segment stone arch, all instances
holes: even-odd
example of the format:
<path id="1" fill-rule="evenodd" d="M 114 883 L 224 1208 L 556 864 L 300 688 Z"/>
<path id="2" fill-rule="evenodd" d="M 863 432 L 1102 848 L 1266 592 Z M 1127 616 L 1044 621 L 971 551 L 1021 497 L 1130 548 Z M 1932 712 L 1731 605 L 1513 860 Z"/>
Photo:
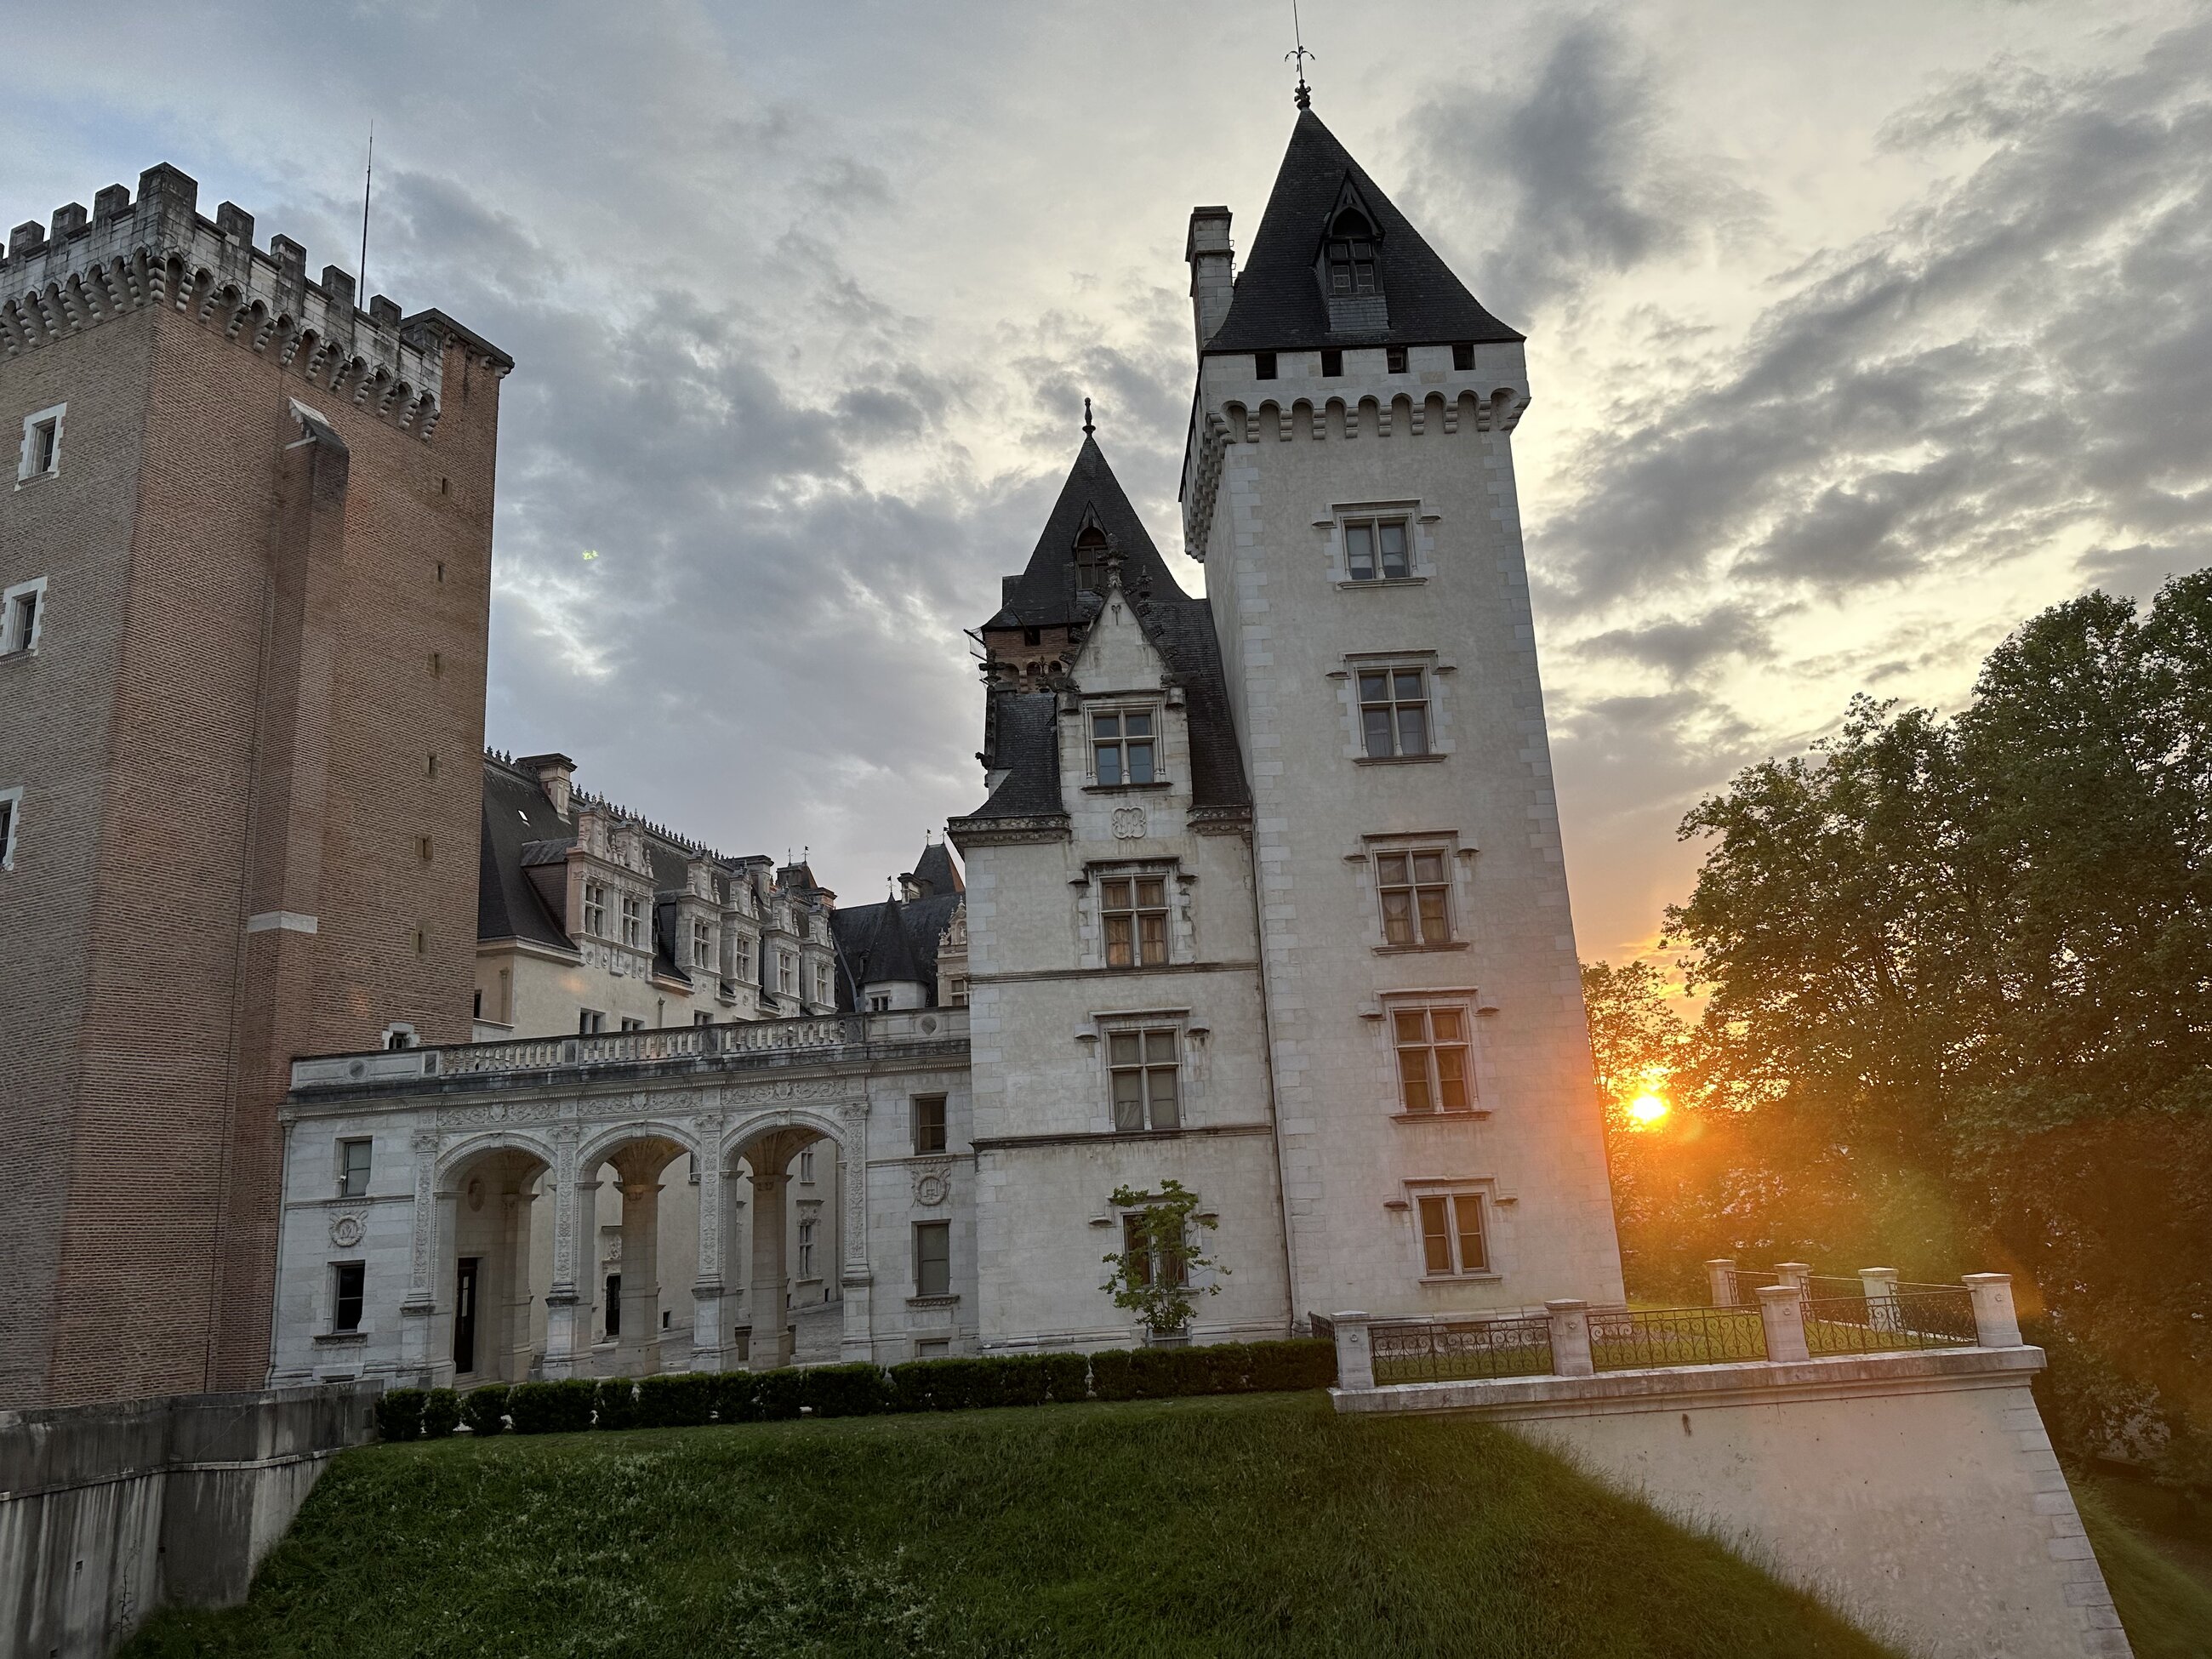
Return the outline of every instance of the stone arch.
<path id="1" fill-rule="evenodd" d="M 1261 403 L 1257 412 L 1263 424 L 1272 426 L 1273 434 L 1280 440 L 1287 441 L 1290 435 L 1289 423 L 1279 402 L 1273 398 L 1266 398 Z"/>
<path id="2" fill-rule="evenodd" d="M 1427 430 L 1441 433 L 1449 430 L 1449 404 L 1442 392 L 1432 391 L 1427 395 L 1423 406 Z"/>
<path id="3" fill-rule="evenodd" d="M 1371 394 L 1360 397 L 1358 404 L 1358 421 L 1363 427 L 1370 426 L 1378 436 L 1389 436 L 1389 426 L 1388 417 L 1379 399 Z"/>
<path id="4" fill-rule="evenodd" d="M 865 1111 L 848 1115 L 833 1104 L 821 1109 L 781 1106 L 739 1116 L 721 1138 L 716 1178 L 734 1200 L 739 1190 L 735 1179 L 740 1159 L 750 1167 L 745 1240 L 740 1249 L 734 1202 L 730 1205 L 729 1231 L 720 1237 L 722 1279 L 733 1296 L 732 1340 L 741 1330 L 746 1363 L 758 1368 L 788 1363 L 799 1354 L 801 1317 L 815 1339 L 828 1340 L 831 1304 L 842 1304 L 839 1352 L 867 1350 L 868 1294 L 853 1271 L 866 1263 Z M 793 1182 L 789 1172 L 808 1146 L 826 1142 L 834 1152 L 834 1168 L 811 1188 Z M 821 1295 L 806 1291 L 813 1314 L 804 1314 L 791 1292 L 819 1281 Z"/>
<path id="5" fill-rule="evenodd" d="M 428 1358 L 434 1379 L 456 1380 L 461 1384 L 528 1380 L 538 1363 L 550 1274 L 539 1271 L 534 1243 L 552 1219 L 541 1203 L 557 1164 L 556 1151 L 542 1138 L 521 1131 L 499 1130 L 471 1137 L 439 1156 L 432 1168 L 430 1200 L 439 1220 L 440 1244 Z"/>
<path id="6" fill-rule="evenodd" d="M 1406 429 L 1410 434 L 1418 433 L 1419 426 L 1414 403 L 1408 394 L 1401 392 L 1392 398 L 1390 406 L 1393 423 L 1403 419 Z"/>
<path id="7" fill-rule="evenodd" d="M 1245 405 L 1240 401 L 1231 400 L 1224 404 L 1221 418 L 1224 425 L 1226 441 L 1232 443 L 1246 441 L 1248 438 L 1248 412 Z"/>
<path id="8" fill-rule="evenodd" d="M 519 1130 L 499 1130 L 471 1137 L 439 1156 L 433 1170 L 434 1190 L 442 1194 L 453 1191 L 455 1182 L 467 1165 L 485 1156 L 503 1152 L 524 1153 L 551 1167 L 556 1164 L 556 1152 L 550 1143 L 538 1136 Z"/>
<path id="9" fill-rule="evenodd" d="M 1317 438 L 1322 435 L 1321 427 L 1313 402 L 1306 398 L 1297 398 L 1291 403 L 1287 435 L 1303 436 L 1309 434 Z"/>
<path id="10" fill-rule="evenodd" d="M 1329 434 L 1342 439 L 1357 437 L 1357 421 L 1356 406 L 1349 405 L 1342 397 L 1332 396 L 1327 400 L 1324 410 L 1324 417 L 1329 423 L 1328 429 Z"/>

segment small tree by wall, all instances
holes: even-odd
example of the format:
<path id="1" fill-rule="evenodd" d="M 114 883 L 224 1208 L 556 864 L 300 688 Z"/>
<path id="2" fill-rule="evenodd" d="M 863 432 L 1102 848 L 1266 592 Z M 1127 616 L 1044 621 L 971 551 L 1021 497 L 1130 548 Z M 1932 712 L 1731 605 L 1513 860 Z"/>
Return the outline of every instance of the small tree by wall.
<path id="1" fill-rule="evenodd" d="M 1210 1231 L 1218 1228 L 1217 1218 L 1197 1213 L 1198 1196 L 1171 1178 L 1163 1181 L 1156 1192 L 1142 1192 L 1124 1184 L 1115 1190 L 1109 1200 L 1121 1210 L 1132 1211 L 1123 1249 L 1102 1258 L 1110 1270 L 1103 1289 L 1112 1296 L 1115 1306 L 1135 1312 L 1154 1338 L 1187 1334 L 1198 1294 L 1218 1295 L 1220 1285 L 1212 1280 L 1195 1290 L 1191 1282 L 1194 1272 L 1208 1271 L 1223 1277 L 1230 1271 L 1193 1247 L 1192 1224 Z"/>

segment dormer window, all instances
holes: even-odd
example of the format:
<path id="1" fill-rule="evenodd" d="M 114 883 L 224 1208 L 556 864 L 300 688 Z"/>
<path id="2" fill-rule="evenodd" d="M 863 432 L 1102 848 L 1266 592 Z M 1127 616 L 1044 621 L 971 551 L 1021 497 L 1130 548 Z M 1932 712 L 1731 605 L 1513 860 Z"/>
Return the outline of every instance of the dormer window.
<path id="1" fill-rule="evenodd" d="M 1108 538 L 1096 526 L 1084 529 L 1076 538 L 1073 552 L 1077 590 L 1103 594 L 1105 590 L 1105 563 L 1109 550 Z"/>
<path id="2" fill-rule="evenodd" d="M 1341 298 L 1378 292 L 1374 234 L 1365 216 L 1354 209 L 1347 209 L 1338 215 L 1331 228 L 1327 252 L 1330 295 Z"/>

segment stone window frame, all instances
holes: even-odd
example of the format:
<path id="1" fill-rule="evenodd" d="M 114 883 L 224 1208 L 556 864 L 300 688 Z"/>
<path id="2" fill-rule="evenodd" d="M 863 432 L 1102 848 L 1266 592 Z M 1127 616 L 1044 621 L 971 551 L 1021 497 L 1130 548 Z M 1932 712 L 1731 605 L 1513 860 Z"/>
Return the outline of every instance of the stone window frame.
<path id="1" fill-rule="evenodd" d="M 1359 765 L 1382 766 L 1437 764 L 1449 759 L 1456 750 L 1450 682 L 1458 672 L 1457 665 L 1431 648 L 1346 653 L 1339 666 L 1328 672 L 1329 679 L 1336 683 L 1343 720 L 1343 757 Z M 1367 754 L 1359 674 L 1415 669 L 1422 673 L 1427 706 L 1427 752 L 1417 755 L 1371 756 Z"/>
<path id="2" fill-rule="evenodd" d="M 1096 1069 L 1094 1132 L 1114 1136 L 1178 1134 L 1194 1127 L 1194 1106 L 1202 1102 L 1202 1079 L 1199 1067 L 1200 1051 L 1210 1029 L 1187 1007 L 1121 1010 L 1092 1013 L 1090 1030 L 1079 1033 L 1079 1039 L 1092 1048 Z M 1176 1124 L 1171 1128 L 1152 1128 L 1149 1123 L 1142 1129 L 1123 1130 L 1115 1125 L 1113 1089 L 1112 1040 L 1115 1036 L 1171 1030 L 1176 1039 Z"/>
<path id="3" fill-rule="evenodd" d="M 580 1006 L 578 1036 L 594 1036 L 605 1034 L 605 1011 Z"/>
<path id="4" fill-rule="evenodd" d="M 914 1156 L 935 1157 L 948 1154 L 951 1146 L 950 1094 L 946 1092 L 927 1092 L 908 1096 L 908 1141 Z M 939 1108 L 935 1126 L 938 1145 L 925 1146 L 923 1103 L 934 1101 Z"/>
<path id="5" fill-rule="evenodd" d="M 374 1178 L 374 1163 L 373 1135 L 342 1135 L 336 1138 L 334 1145 L 334 1193 L 337 1197 L 349 1200 L 367 1198 Z M 349 1152 L 355 1147 L 368 1148 L 367 1155 L 362 1161 L 361 1185 L 357 1190 L 349 1186 Z"/>
<path id="6" fill-rule="evenodd" d="M 0 872 L 15 870 L 19 849 L 23 812 L 24 787 L 19 785 L 0 789 Z"/>
<path id="7" fill-rule="evenodd" d="M 1457 1123 L 1489 1119 L 1492 1109 L 1486 1105 L 1479 1016 L 1480 1006 L 1479 994 L 1471 988 L 1438 988 L 1383 992 L 1378 995 L 1378 1010 L 1369 1017 L 1376 1021 L 1394 1121 L 1415 1124 Z M 1458 1014 L 1462 1024 L 1463 1082 L 1468 1104 L 1457 1109 L 1438 1106 L 1426 1111 L 1413 1110 L 1406 1101 L 1396 1016 L 1418 1012 L 1427 1017 L 1439 1011 Z M 1425 1034 L 1431 1039 L 1423 1046 L 1435 1051 L 1432 1020 Z M 1430 1077 L 1434 1084 L 1437 1077 L 1432 1066 Z"/>
<path id="8" fill-rule="evenodd" d="M 27 414 L 23 419 L 16 481 L 17 488 L 59 476 L 66 426 L 66 401 Z M 34 467 L 40 434 L 51 428 L 53 436 L 45 466 Z"/>
<path id="9" fill-rule="evenodd" d="M 648 948 L 645 934 L 645 905 L 641 896 L 633 892 L 623 891 L 618 895 L 622 945 L 627 949 L 641 950 Z"/>
<path id="10" fill-rule="evenodd" d="M 703 969 L 712 968 L 715 963 L 713 924 L 708 920 L 694 916 L 690 921 L 691 967 Z"/>
<path id="11" fill-rule="evenodd" d="M 1437 574 L 1435 527 L 1443 517 L 1419 496 L 1383 500 L 1332 502 L 1325 514 L 1311 520 L 1311 527 L 1322 536 L 1327 578 L 1340 591 L 1385 591 L 1420 586 Z M 1379 544 L 1377 550 L 1377 574 L 1372 578 L 1354 578 L 1352 574 L 1346 531 L 1350 523 L 1403 519 L 1407 526 L 1408 573 L 1402 577 L 1381 574 Z"/>
<path id="12" fill-rule="evenodd" d="M 1407 1266 L 1419 1284 L 1440 1285 L 1496 1283 L 1506 1278 L 1510 1248 L 1503 1212 L 1515 1202 L 1512 1196 L 1500 1193 L 1494 1176 L 1410 1177 L 1401 1182 L 1402 1196 L 1388 1206 L 1406 1218 Z M 1439 1197 L 1452 1200 L 1472 1199 L 1479 1205 L 1478 1216 L 1485 1252 L 1485 1264 L 1480 1270 L 1431 1273 L 1427 1261 L 1421 1199 Z M 1455 1211 L 1450 1216 L 1452 1249 L 1457 1263 L 1460 1237 Z"/>
<path id="13" fill-rule="evenodd" d="M 48 577 L 41 575 L 0 589 L 0 657 L 29 656 L 36 653 L 47 610 Z M 21 626 L 26 612 L 29 617 L 27 629 Z"/>
<path id="14" fill-rule="evenodd" d="M 817 1241 L 815 1236 L 819 1225 L 818 1217 L 800 1218 L 796 1225 L 796 1260 L 793 1278 L 801 1283 L 812 1280 L 819 1277 L 814 1271 L 814 1256 Z"/>
<path id="15" fill-rule="evenodd" d="M 1084 774 L 1086 788 L 1096 792 L 1150 791 L 1170 787 L 1173 781 L 1167 765 L 1166 696 L 1142 692 L 1127 692 L 1084 698 L 1081 708 Z M 1103 715 L 1126 716 L 1134 714 L 1151 717 L 1152 777 L 1134 782 L 1126 775 L 1127 737 L 1125 733 L 1110 741 L 1122 750 L 1123 777 L 1118 782 L 1101 782 L 1098 773 L 1096 720 Z"/>
<path id="16" fill-rule="evenodd" d="M 331 1261 L 325 1281 L 329 1302 L 324 1327 L 328 1336 L 348 1338 L 365 1337 L 370 1334 L 367 1293 L 368 1285 L 367 1265 L 365 1260 Z M 341 1306 L 345 1299 L 342 1276 L 349 1270 L 360 1275 L 359 1289 L 355 1292 L 355 1320 L 351 1325 L 340 1324 Z"/>
<path id="17" fill-rule="evenodd" d="M 603 881 L 586 877 L 581 883 L 580 932 L 589 937 L 609 938 L 605 931 L 608 885 Z"/>
<path id="18" fill-rule="evenodd" d="M 1197 877 L 1174 857 L 1092 860 L 1086 863 L 1080 875 L 1071 878 L 1070 885 L 1079 889 L 1077 933 L 1082 967 L 1118 975 L 1137 975 L 1187 965 L 1197 960 L 1194 915 L 1190 895 Z M 1156 878 L 1165 882 L 1167 902 L 1166 957 L 1164 963 L 1108 966 L 1103 884 L 1109 880 Z"/>
<path id="19" fill-rule="evenodd" d="M 1471 868 L 1477 849 L 1462 844 L 1456 830 L 1429 830 L 1371 834 L 1363 836 L 1360 850 L 1344 854 L 1346 864 L 1355 866 L 1369 922 L 1368 945 L 1376 954 L 1407 954 L 1470 950 L 1475 914 Z M 1391 943 L 1387 938 L 1382 906 L 1380 858 L 1388 854 L 1442 850 L 1449 870 L 1447 920 L 1451 936 L 1440 942 Z"/>
<path id="20" fill-rule="evenodd" d="M 910 1224 L 912 1303 L 934 1306 L 957 1300 L 957 1294 L 953 1289 L 951 1222 L 946 1218 L 919 1218 Z M 926 1285 L 923 1275 L 925 1262 L 922 1243 L 924 1232 L 933 1232 L 943 1238 L 945 1248 L 941 1264 L 945 1281 L 941 1289 L 931 1289 Z"/>

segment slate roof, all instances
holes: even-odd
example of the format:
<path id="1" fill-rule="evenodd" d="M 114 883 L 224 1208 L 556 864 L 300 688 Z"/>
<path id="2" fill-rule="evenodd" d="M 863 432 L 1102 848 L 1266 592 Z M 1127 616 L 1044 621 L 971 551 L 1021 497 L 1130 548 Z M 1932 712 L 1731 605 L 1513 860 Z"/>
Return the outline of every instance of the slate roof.
<path id="1" fill-rule="evenodd" d="M 1202 349 L 1208 354 L 1334 348 L 1356 345 L 1520 342 L 1524 337 L 1489 313 L 1310 109 L 1301 110 L 1248 258 L 1235 282 L 1231 305 L 1221 325 Z M 1389 307 L 1385 329 L 1333 333 L 1316 262 L 1348 180 L 1375 225 L 1379 287 Z"/>
<path id="2" fill-rule="evenodd" d="M 950 848 L 942 842 L 933 842 L 926 845 L 924 854 L 907 878 L 915 883 L 926 896 L 964 891 L 964 879 L 951 855 Z"/>
<path id="3" fill-rule="evenodd" d="M 1185 593 L 1176 581 L 1093 437 L 1087 434 L 1024 571 L 1004 581 L 1001 610 L 983 625 L 985 631 L 1037 625 L 1086 625 L 1103 604 L 1099 596 L 1075 587 L 1075 541 L 1085 527 L 1096 524 L 1121 555 L 1121 586 L 1145 633 L 1184 689 L 1192 757 L 1194 807 L 1249 807 L 1250 796 L 1231 716 L 1209 600 Z M 1064 812 L 1059 772 L 1056 693 L 1000 686 L 987 692 L 984 763 L 988 770 L 1008 772 L 972 818 L 1048 816 Z"/>
<path id="4" fill-rule="evenodd" d="M 933 843 L 926 849 L 914 873 L 919 878 L 933 869 L 950 877 L 946 888 L 933 887 L 926 896 L 912 901 L 893 901 L 834 910 L 830 917 L 844 966 L 839 975 L 840 1007 L 852 1010 L 854 983 L 864 986 L 873 981 L 917 980 L 927 988 L 931 1006 L 936 1003 L 939 942 L 964 902 L 964 881 L 947 848 Z"/>

